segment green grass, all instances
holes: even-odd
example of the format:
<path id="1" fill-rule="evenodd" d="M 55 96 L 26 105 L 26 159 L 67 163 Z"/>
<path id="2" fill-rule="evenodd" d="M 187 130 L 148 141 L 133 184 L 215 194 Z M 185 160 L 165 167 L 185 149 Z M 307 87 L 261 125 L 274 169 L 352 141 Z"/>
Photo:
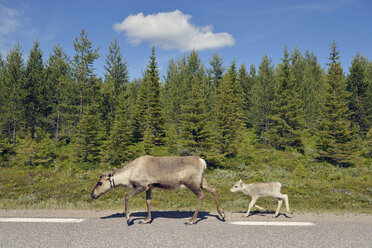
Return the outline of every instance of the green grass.
<path id="1" fill-rule="evenodd" d="M 205 176 L 209 183 L 217 187 L 221 204 L 225 211 L 246 211 L 250 199 L 241 193 L 230 194 L 229 189 L 237 180 L 242 179 L 245 183 L 269 181 L 279 181 L 283 184 L 282 192 L 288 194 L 292 211 L 306 211 L 325 212 L 346 211 L 372 213 L 372 172 L 371 161 L 361 161 L 362 166 L 347 168 L 338 168 L 325 163 L 317 163 L 307 156 L 294 152 L 283 152 L 266 149 L 256 149 L 248 158 L 230 159 L 225 161 L 223 167 L 216 169 L 208 170 Z M 124 195 L 129 191 L 122 188 L 112 190 L 94 202 L 90 197 L 90 193 L 96 182 L 100 173 L 110 169 L 80 169 L 72 167 L 62 168 L 24 167 L 0 167 L 0 209 L 89 209 L 98 210 L 111 209 L 124 210 Z M 164 210 L 185 211 L 194 210 L 197 202 L 196 197 L 188 190 L 170 191 L 154 190 L 152 202 L 153 210 Z M 141 210 L 146 208 L 144 193 L 130 200 L 131 209 Z M 258 205 L 274 211 L 276 205 L 275 200 L 270 198 L 258 199 Z M 211 195 L 206 193 L 206 199 L 202 206 L 202 211 L 215 211 L 215 205 Z"/>

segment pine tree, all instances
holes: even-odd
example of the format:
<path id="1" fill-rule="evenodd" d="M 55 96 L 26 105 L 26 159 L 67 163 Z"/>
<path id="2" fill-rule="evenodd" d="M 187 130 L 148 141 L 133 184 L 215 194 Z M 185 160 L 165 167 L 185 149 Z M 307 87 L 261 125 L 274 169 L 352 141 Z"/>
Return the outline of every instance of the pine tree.
<path id="1" fill-rule="evenodd" d="M 224 75 L 219 86 L 216 104 L 216 122 L 219 133 L 219 137 L 222 143 L 221 152 L 226 156 L 234 156 L 236 153 L 236 144 L 239 133 L 244 127 L 244 119 L 243 104 L 242 91 L 241 86 L 238 80 L 235 62 L 233 61 L 228 71 Z"/>
<path id="2" fill-rule="evenodd" d="M 252 107 L 250 113 L 250 119 L 258 135 L 261 136 L 262 133 L 268 130 L 269 117 L 273 112 L 273 103 L 275 88 L 274 70 L 270 60 L 266 54 L 262 60 L 260 64 L 257 77 L 253 86 L 251 95 Z"/>
<path id="3" fill-rule="evenodd" d="M 322 107 L 321 118 L 317 126 L 317 135 L 319 138 L 317 145 L 318 152 L 314 156 L 320 160 L 324 160 L 338 166 L 348 166 L 352 164 L 352 160 L 355 150 L 355 143 L 351 129 L 351 124 L 347 117 L 349 117 L 348 100 L 349 94 L 346 89 L 345 79 L 339 59 L 339 54 L 335 42 L 333 41 L 331 48 L 329 60 L 330 60 L 328 71 L 326 77 L 326 90 L 323 109 Z"/>
<path id="4" fill-rule="evenodd" d="M 352 62 L 350 69 L 349 68 L 350 73 L 347 78 L 346 85 L 347 83 L 347 90 L 351 93 L 350 98 L 350 102 L 349 107 L 352 112 L 351 119 L 354 124 L 358 127 L 361 136 L 364 137 L 367 133 L 371 127 L 372 123 L 372 104 L 367 101 L 372 100 L 368 98 L 368 91 L 372 80 L 368 81 L 368 60 L 362 56 L 358 52 Z"/>
<path id="5" fill-rule="evenodd" d="M 23 102 L 23 106 L 25 107 L 24 117 L 26 121 L 26 130 L 30 129 L 31 134 L 31 138 L 34 139 L 35 135 L 36 126 L 41 123 L 42 116 L 45 115 L 45 108 L 48 107 L 45 100 L 43 99 L 42 90 L 43 84 L 45 83 L 44 76 L 44 68 L 42 56 L 42 53 L 40 49 L 40 44 L 38 40 L 36 40 L 33 45 L 33 47 L 30 52 L 26 67 L 24 84 L 22 86 L 24 94 Z M 48 95 L 46 93 L 45 97 Z"/>
<path id="6" fill-rule="evenodd" d="M 303 148 L 300 132 L 303 127 L 303 120 L 302 105 L 298 94 L 292 67 L 291 68 L 287 47 L 285 47 L 283 61 L 279 66 L 277 79 L 278 83 L 275 100 L 275 105 L 273 108 L 273 114 L 269 116 L 269 123 L 268 125 L 269 129 L 262 135 L 267 141 L 269 143 L 278 149 L 285 149 L 289 147 L 293 147 L 302 150 Z"/>

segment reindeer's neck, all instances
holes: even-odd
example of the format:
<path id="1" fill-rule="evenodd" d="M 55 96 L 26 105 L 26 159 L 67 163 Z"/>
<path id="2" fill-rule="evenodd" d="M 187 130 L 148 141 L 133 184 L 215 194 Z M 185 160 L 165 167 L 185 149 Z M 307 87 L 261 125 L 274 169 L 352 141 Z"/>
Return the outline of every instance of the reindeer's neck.
<path id="1" fill-rule="evenodd" d="M 251 195 L 251 190 L 249 186 L 249 184 L 243 184 L 243 187 L 242 192 L 248 195 Z"/>
<path id="2" fill-rule="evenodd" d="M 115 181 L 116 186 L 119 186 L 130 187 L 129 178 L 129 171 L 127 170 L 119 170 L 114 173 L 113 177 Z"/>

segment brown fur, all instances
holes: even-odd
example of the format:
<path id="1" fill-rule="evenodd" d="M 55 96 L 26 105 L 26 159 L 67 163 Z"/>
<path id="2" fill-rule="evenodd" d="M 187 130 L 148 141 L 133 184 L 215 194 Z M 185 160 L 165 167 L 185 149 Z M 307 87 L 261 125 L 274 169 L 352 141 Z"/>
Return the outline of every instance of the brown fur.
<path id="1" fill-rule="evenodd" d="M 125 211 L 128 224 L 131 221 L 128 209 L 128 202 L 129 198 L 146 191 L 146 199 L 148 216 L 142 223 L 147 223 L 151 222 L 151 203 L 152 189 L 155 188 L 170 190 L 174 190 L 184 186 L 194 192 L 198 199 L 198 204 L 194 214 L 188 223 L 193 224 L 196 222 L 197 216 L 204 198 L 204 194 L 203 189 L 211 193 L 214 197 L 218 212 L 223 220 L 225 215 L 219 205 L 217 194 L 215 187 L 207 183 L 204 177 L 204 171 L 206 167 L 205 161 L 196 156 L 181 157 L 177 156 L 165 157 L 142 156 L 133 161 L 123 168 L 111 174 L 107 173 L 102 174 L 91 195 L 94 200 L 111 189 L 110 184 L 110 180 L 117 186 L 123 186 L 133 190 L 125 196 Z"/>

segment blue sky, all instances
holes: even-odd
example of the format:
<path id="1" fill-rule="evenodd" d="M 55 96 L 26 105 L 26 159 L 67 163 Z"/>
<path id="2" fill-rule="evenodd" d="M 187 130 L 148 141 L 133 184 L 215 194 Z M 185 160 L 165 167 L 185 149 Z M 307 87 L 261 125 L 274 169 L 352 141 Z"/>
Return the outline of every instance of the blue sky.
<path id="1" fill-rule="evenodd" d="M 119 40 L 122 52 L 127 61 L 131 79 L 141 76 L 148 63 L 152 45 L 155 45 L 160 73 L 164 75 L 170 58 L 177 59 L 188 53 L 193 48 L 197 48 L 206 67 L 216 50 L 223 60 L 226 67 L 235 59 L 238 65 L 244 62 L 248 68 L 253 63 L 257 68 L 266 52 L 275 64 L 279 63 L 286 45 L 291 51 L 296 46 L 303 52 L 307 50 L 314 52 L 322 66 L 326 68 L 330 44 L 335 39 L 341 53 L 341 63 L 345 69 L 349 68 L 352 60 L 357 51 L 372 60 L 372 0 L 316 0 L 312 1 L 276 0 L 264 0 L 260 1 L 240 0 L 232 1 L 209 0 L 205 1 L 183 0 L 174 1 L 170 0 L 142 1 L 125 0 L 117 1 L 106 0 L 72 1 L 0 0 L 0 51 L 4 59 L 10 48 L 20 41 L 26 61 L 35 38 L 39 38 L 44 60 L 48 58 L 54 46 L 59 43 L 70 57 L 74 56 L 73 41 L 84 28 L 93 43 L 93 47 L 100 49 L 101 56 L 95 63 L 96 73 L 101 76 L 105 72 L 103 68 L 109 45 L 115 37 Z"/>

